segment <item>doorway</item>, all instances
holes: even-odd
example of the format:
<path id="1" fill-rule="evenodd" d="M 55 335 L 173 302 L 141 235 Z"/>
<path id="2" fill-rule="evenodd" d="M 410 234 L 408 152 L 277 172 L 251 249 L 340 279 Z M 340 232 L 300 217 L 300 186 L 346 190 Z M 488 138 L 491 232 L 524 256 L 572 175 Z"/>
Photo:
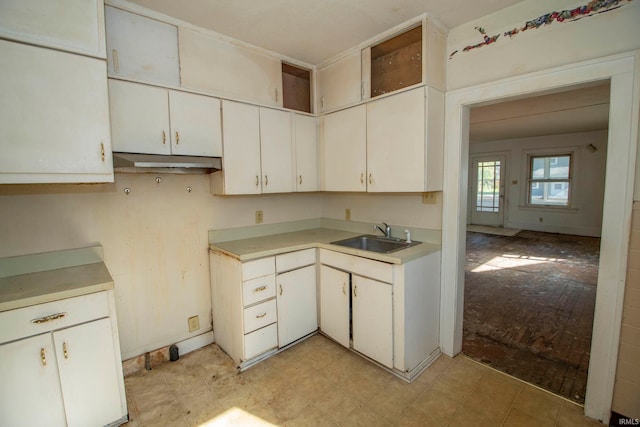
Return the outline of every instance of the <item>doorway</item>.
<path id="1" fill-rule="evenodd" d="M 570 86 L 607 80 L 611 80 L 610 121 L 608 137 L 606 177 L 601 250 L 591 351 L 585 408 L 585 415 L 608 422 L 610 414 L 617 360 L 621 321 L 621 309 L 626 277 L 628 248 L 633 191 L 638 130 L 638 107 L 640 100 L 638 88 L 634 86 L 636 54 L 630 53 L 556 68 L 532 74 L 448 92 L 446 102 L 445 166 L 443 196 L 442 249 L 441 348 L 445 354 L 454 355 L 461 351 L 462 334 L 464 279 L 464 259 L 466 238 L 469 147 L 468 131 L 469 125 L 469 108 L 474 105 L 537 93 L 556 91 Z"/>

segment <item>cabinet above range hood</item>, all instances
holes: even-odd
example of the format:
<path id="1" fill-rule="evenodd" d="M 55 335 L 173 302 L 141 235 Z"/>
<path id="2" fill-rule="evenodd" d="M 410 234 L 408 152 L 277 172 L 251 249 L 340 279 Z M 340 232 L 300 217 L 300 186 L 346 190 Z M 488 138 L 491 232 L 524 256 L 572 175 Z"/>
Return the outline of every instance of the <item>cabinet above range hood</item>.
<path id="1" fill-rule="evenodd" d="M 141 173 L 148 172 L 181 173 L 212 173 L 222 169 L 222 162 L 220 157 L 205 157 L 193 156 L 141 154 L 114 152 L 113 155 L 114 171 L 119 172 Z"/>

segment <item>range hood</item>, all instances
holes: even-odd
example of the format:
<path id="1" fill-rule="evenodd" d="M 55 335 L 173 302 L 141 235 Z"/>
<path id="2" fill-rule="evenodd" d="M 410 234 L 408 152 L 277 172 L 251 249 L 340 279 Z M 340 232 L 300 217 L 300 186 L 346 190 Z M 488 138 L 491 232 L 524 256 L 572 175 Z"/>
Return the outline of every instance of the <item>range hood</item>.
<path id="1" fill-rule="evenodd" d="M 113 155 L 114 171 L 119 172 L 135 172 L 133 173 L 150 172 L 179 173 L 211 173 L 222 169 L 221 157 L 205 157 L 193 156 L 141 154 L 114 152 Z"/>

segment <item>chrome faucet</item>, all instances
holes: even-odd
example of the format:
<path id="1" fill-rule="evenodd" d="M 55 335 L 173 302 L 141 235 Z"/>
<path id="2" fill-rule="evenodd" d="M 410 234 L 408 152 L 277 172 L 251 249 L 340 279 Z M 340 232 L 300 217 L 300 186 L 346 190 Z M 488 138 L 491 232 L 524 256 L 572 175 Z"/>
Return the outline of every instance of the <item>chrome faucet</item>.
<path id="1" fill-rule="evenodd" d="M 387 223 L 383 222 L 382 224 L 386 227 L 383 230 L 380 226 L 376 225 L 372 226 L 375 231 L 376 229 L 381 231 L 387 238 L 391 238 L 391 228 Z"/>

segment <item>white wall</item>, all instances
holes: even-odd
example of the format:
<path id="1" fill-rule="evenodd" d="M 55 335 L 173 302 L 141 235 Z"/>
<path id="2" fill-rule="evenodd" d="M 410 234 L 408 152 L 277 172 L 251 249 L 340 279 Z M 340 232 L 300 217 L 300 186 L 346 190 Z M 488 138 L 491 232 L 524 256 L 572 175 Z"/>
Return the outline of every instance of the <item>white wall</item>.
<path id="1" fill-rule="evenodd" d="M 602 223 L 602 206 L 604 198 L 604 185 L 607 139 L 607 131 L 591 132 L 475 143 L 470 143 L 470 156 L 488 153 L 506 153 L 506 176 L 504 176 L 506 206 L 504 227 L 548 232 L 595 236 L 600 236 Z M 573 152 L 572 205 L 570 210 L 547 208 L 538 208 L 526 207 L 527 172 L 528 174 L 527 153 L 548 154 L 559 151 Z M 591 143 L 598 149 L 594 152 L 586 147 Z"/>
<path id="2" fill-rule="evenodd" d="M 454 89 L 582 61 L 640 48 L 640 2 L 636 0 L 620 0 L 618 9 L 600 14 L 595 14 L 573 22 L 556 22 L 520 33 L 511 38 L 504 35 L 505 31 L 523 27 L 525 23 L 549 12 L 571 9 L 587 4 L 589 0 L 528 0 L 450 30 L 447 43 L 447 55 L 459 50 L 447 63 L 447 90 Z M 501 35 L 495 43 L 463 52 L 464 47 L 482 42 L 484 37 L 474 27 L 483 27 L 488 36 Z"/>
<path id="3" fill-rule="evenodd" d="M 209 179 L 207 175 L 147 174 L 116 174 L 116 184 L 75 185 L 0 186 L 0 257 L 79 247 L 98 242 L 103 244 L 106 263 L 114 279 L 121 347 L 124 359 L 188 338 L 210 329 L 211 310 L 207 230 L 254 224 L 255 210 L 263 210 L 265 223 L 314 218 L 321 216 L 321 198 L 317 195 L 298 194 L 246 197 L 214 197 L 209 192 Z M 199 314 L 201 329 L 198 333 L 188 334 L 187 318 Z M 122 191 L 126 186 L 132 190 L 128 196 Z M 155 182 L 155 176 L 163 177 L 160 185 Z M 187 185 L 193 188 L 191 194 L 186 191 Z"/>

